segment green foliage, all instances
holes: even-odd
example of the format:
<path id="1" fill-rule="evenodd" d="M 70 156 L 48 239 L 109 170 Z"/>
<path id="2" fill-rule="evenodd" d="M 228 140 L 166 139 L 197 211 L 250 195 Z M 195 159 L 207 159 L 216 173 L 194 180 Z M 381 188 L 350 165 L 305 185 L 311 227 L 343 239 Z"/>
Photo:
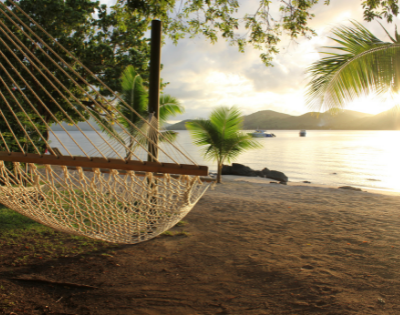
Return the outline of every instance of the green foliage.
<path id="1" fill-rule="evenodd" d="M 0 233 L 4 233 L 5 231 L 9 231 L 19 229 L 28 229 L 33 227 L 37 227 L 41 226 L 40 224 L 7 208 L 2 205 L 0 205 Z"/>
<path id="2" fill-rule="evenodd" d="M 277 47 L 282 31 L 294 38 L 300 35 L 309 37 L 315 33 L 306 25 L 313 16 L 309 11 L 317 2 L 317 0 L 308 0 L 288 2 L 282 2 L 279 8 L 280 16 L 273 17 L 270 13 L 273 5 L 272 1 L 266 0 L 260 0 L 253 12 L 247 13 L 239 19 L 237 15 L 240 5 L 238 1 L 226 0 L 211 1 L 205 0 L 184 0 L 178 6 L 177 1 L 155 0 L 150 1 L 136 0 L 123 1 L 129 9 L 135 12 L 146 12 L 150 16 L 158 18 L 164 22 L 164 32 L 176 43 L 187 35 L 191 37 L 201 34 L 214 43 L 221 37 L 238 47 L 239 52 L 244 52 L 246 46 L 250 45 L 264 51 L 259 55 L 265 65 L 270 66 L 272 61 L 272 55 L 278 52 Z M 238 31 L 248 35 L 239 35 Z"/>
<path id="3" fill-rule="evenodd" d="M 184 221 L 180 221 L 175 225 L 178 227 L 182 227 L 188 225 L 188 222 Z"/>
<path id="4" fill-rule="evenodd" d="M 0 120 L 0 131 L 4 141 L 0 141 L 0 151 L 7 151 L 7 149 L 12 152 L 39 153 L 44 153 L 46 146 L 45 142 L 41 136 L 46 131 L 46 127 L 42 125 L 42 121 L 39 116 L 33 113 L 26 115 L 22 112 L 14 113 L 7 108 L 3 108 L 2 113 L 6 121 L 4 119 Z M 17 118 L 21 124 L 21 126 L 17 123 Z"/>
<path id="5" fill-rule="evenodd" d="M 294 39 L 301 36 L 309 37 L 316 34 L 307 24 L 314 16 L 311 11 L 319 0 L 282 1 L 278 3 L 270 0 L 259 0 L 253 11 L 249 12 L 238 18 L 238 13 L 241 4 L 236 0 L 184 0 L 180 1 L 172 0 L 121 0 L 130 11 L 161 19 L 164 23 L 164 31 L 175 43 L 187 35 L 191 37 L 201 34 L 214 43 L 221 37 L 238 47 L 239 52 L 243 52 L 248 44 L 263 51 L 259 56 L 266 66 L 272 65 L 272 55 L 278 53 L 277 45 L 283 32 Z M 364 10 L 364 18 L 368 21 L 378 18 L 386 18 L 388 22 L 392 22 L 392 17 L 398 15 L 398 8 L 397 1 L 367 0 L 361 3 Z M 324 4 L 329 6 L 330 0 L 325 0 Z M 272 13 L 278 9 L 279 13 Z"/>
<path id="6" fill-rule="evenodd" d="M 364 19 L 367 21 L 371 21 L 376 18 L 382 19 L 383 16 L 388 22 L 392 22 L 393 16 L 397 16 L 399 12 L 398 1 L 391 0 L 387 1 L 383 0 L 367 0 L 362 2 L 362 6 L 364 10 Z"/>
<path id="7" fill-rule="evenodd" d="M 217 182 L 221 182 L 221 177 L 222 165 L 225 161 L 230 162 L 247 150 L 261 148 L 260 144 L 250 136 L 241 132 L 243 119 L 240 111 L 234 107 L 221 107 L 214 110 L 211 114 L 209 120 L 201 119 L 192 121 L 186 123 L 186 127 L 190 132 L 195 144 L 199 146 L 205 147 L 203 152 L 206 159 L 217 161 L 218 165 L 218 175 Z"/>
<path id="8" fill-rule="evenodd" d="M 146 135 L 149 131 L 148 124 L 141 120 L 140 116 L 146 119 L 149 119 L 148 104 L 148 92 L 140 75 L 135 70 L 133 66 L 128 66 L 124 71 L 121 78 L 121 84 L 122 88 L 121 97 L 125 102 L 118 102 L 118 108 L 121 114 L 117 115 L 117 120 L 126 128 L 130 135 L 127 140 L 125 136 L 124 139 L 129 150 L 126 150 L 127 158 L 131 158 L 130 150 L 134 150 L 138 142 L 144 145 L 148 143 L 143 134 Z M 160 114 L 159 121 L 160 125 L 164 124 L 166 120 L 175 115 L 183 113 L 184 110 L 177 99 L 169 95 L 161 95 L 160 100 Z M 165 131 L 161 139 L 161 141 L 165 138 L 172 142 L 176 138 L 176 134 L 170 131 Z"/>
<path id="9" fill-rule="evenodd" d="M 333 34 L 337 37 L 331 39 L 340 45 L 339 46 L 327 47 L 328 51 L 323 53 L 329 56 L 314 63 L 308 70 L 311 77 L 307 92 L 307 102 L 310 107 L 324 107 L 329 108 L 342 107 L 347 103 L 363 95 L 371 93 L 384 93 L 388 92 L 397 93 L 400 88 L 400 37 L 396 30 L 394 37 L 391 37 L 385 29 L 392 42 L 383 42 L 374 35 L 367 29 L 357 22 L 353 21 L 353 27 L 338 27 L 333 30 Z"/>
<path id="10" fill-rule="evenodd" d="M 143 117 L 148 118 L 148 94 L 143 85 L 143 81 L 141 77 L 135 70 L 133 66 L 128 66 L 124 71 L 121 78 L 121 84 L 122 90 L 121 97 L 125 102 L 119 102 L 119 109 L 123 115 L 118 118 L 119 122 L 133 134 L 136 130 L 130 123 L 137 125 L 141 120 L 138 114 Z M 131 110 L 132 107 L 136 112 L 136 113 Z M 126 102 L 129 106 L 125 105 Z"/>
<path id="11" fill-rule="evenodd" d="M 4 12 L 0 12 L 0 19 L 12 32 L 0 32 L 0 63 L 3 67 L 1 85 L 5 97 L 0 99 L 0 105 L 6 118 L 13 116 L 6 103 L 10 103 L 14 112 L 22 112 L 22 107 L 29 116 L 38 115 L 44 119 L 35 119 L 35 123 L 39 127 L 44 138 L 48 139 L 49 133 L 44 124 L 53 124 L 57 120 L 69 123 L 86 120 L 89 116 L 86 110 L 90 111 L 109 128 L 107 117 L 112 108 L 97 97 L 98 107 L 90 96 L 94 97 L 94 91 L 86 87 L 79 89 L 74 83 L 83 84 L 73 71 L 65 67 L 50 50 L 54 50 L 62 59 L 73 65 L 74 70 L 107 97 L 112 93 L 99 86 L 97 81 L 51 40 L 9 1 L 5 1 L 9 8 L 40 37 L 44 39 L 50 48 L 39 45 L 33 35 L 24 27 L 22 31 L 14 24 L 15 18 L 0 6 Z M 147 78 L 149 62 L 149 46 L 148 39 L 145 35 L 149 28 L 149 17 L 139 12 L 133 12 L 118 4 L 109 9 L 98 1 L 82 0 L 20 0 L 17 4 L 54 38 L 67 49 L 113 90 L 119 92 L 121 88 L 119 79 L 124 69 L 129 65 L 133 65 L 138 73 Z M 3 118 L 0 116 L 0 132 L 9 132 Z M 21 138 L 21 131 L 16 131 L 17 138 Z M 19 128 L 18 124 L 12 124 L 14 130 Z M 11 41 L 19 42 L 18 46 Z M 12 34 L 18 38 L 9 37 Z M 28 39 L 30 35 L 34 40 Z"/>
<path id="12" fill-rule="evenodd" d="M 161 95 L 160 96 L 160 115 L 159 119 L 160 123 L 161 126 L 165 124 L 167 120 L 179 114 L 183 114 L 184 113 L 184 109 L 180 103 L 178 99 L 168 94 L 163 94 Z"/>
<path id="13" fill-rule="evenodd" d="M 70 235 L 63 233 L 57 232 L 50 228 L 40 224 L 18 213 L 0 205 L 0 259 L 3 265 L 15 266 L 19 266 L 53 261 L 59 257 L 73 257 L 98 251 L 109 251 L 116 248 L 116 245 L 90 239 L 80 236 Z"/>

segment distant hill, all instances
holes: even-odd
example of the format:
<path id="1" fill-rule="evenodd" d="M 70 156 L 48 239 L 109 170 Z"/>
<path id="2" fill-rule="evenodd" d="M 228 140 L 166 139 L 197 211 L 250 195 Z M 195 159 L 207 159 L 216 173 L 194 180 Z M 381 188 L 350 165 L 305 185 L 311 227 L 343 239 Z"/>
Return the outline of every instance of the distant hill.
<path id="1" fill-rule="evenodd" d="M 93 130 L 91 126 L 89 125 L 93 126 L 95 130 L 101 130 L 101 129 L 93 118 L 90 118 L 89 121 L 90 125 L 86 122 L 79 122 L 78 124 L 79 128 L 83 131 L 91 131 Z M 64 122 L 62 122 L 62 126 L 68 131 L 78 131 L 78 128 L 74 126 L 71 126 Z M 58 124 L 53 124 L 50 128 L 54 131 L 63 131 L 63 128 Z M 114 125 L 115 129 L 118 130 L 123 130 L 118 125 Z M 165 123 L 163 128 L 167 128 L 171 124 Z"/>
<path id="2" fill-rule="evenodd" d="M 373 115 L 349 110 L 345 110 L 335 114 L 328 112 L 321 113 L 311 112 L 298 116 L 294 116 L 270 110 L 264 110 L 243 117 L 243 129 L 246 130 L 260 129 L 273 130 L 290 130 L 305 129 L 309 130 L 328 129 L 345 130 L 361 128 L 362 129 L 367 125 L 377 125 L 379 124 L 372 119 L 380 115 Z M 173 130 L 185 130 L 185 123 L 192 120 L 185 120 L 172 125 L 166 129 Z M 399 120 L 400 118 L 400 111 L 399 113 Z M 381 117 L 377 119 L 380 121 Z"/>
<path id="3" fill-rule="evenodd" d="M 349 110 L 345 110 L 336 114 L 328 112 L 321 113 L 315 112 L 311 112 L 304 114 L 300 116 L 291 116 L 280 121 L 275 125 L 270 127 L 264 126 L 261 128 L 266 129 L 284 129 L 288 130 L 293 129 L 306 129 L 311 130 L 326 129 L 347 130 L 352 127 L 355 122 L 365 118 L 373 116 L 374 115 Z"/>
<path id="4" fill-rule="evenodd" d="M 165 129 L 166 129 L 173 124 L 167 123 L 165 122 L 162 127 Z"/>
<path id="5" fill-rule="evenodd" d="M 354 123 L 353 128 L 348 129 L 363 130 L 400 130 L 400 108 L 393 108 L 389 110 L 373 116 L 364 118 L 359 120 Z"/>
<path id="6" fill-rule="evenodd" d="M 91 131 L 93 130 L 88 123 L 84 122 L 79 122 L 78 124 L 79 128 L 83 131 Z M 78 131 L 78 128 L 75 126 L 71 126 L 66 123 L 67 122 L 61 122 L 62 126 L 68 131 Z M 63 131 L 63 128 L 58 124 L 53 124 L 50 128 L 54 131 Z M 94 120 L 90 119 L 89 121 L 92 126 L 97 130 L 100 130 L 100 128 Z"/>
<path id="7" fill-rule="evenodd" d="M 281 113 L 270 110 L 263 110 L 265 111 L 260 111 L 249 115 L 244 117 L 243 124 L 243 130 L 256 129 L 276 129 L 281 124 L 283 119 L 286 119 L 293 116 L 286 114 Z M 268 125 L 270 127 L 264 127 Z"/>
<path id="8" fill-rule="evenodd" d="M 260 111 L 243 117 L 243 130 L 261 129 L 272 130 L 298 130 L 302 129 L 311 130 L 321 130 L 325 129 L 340 130 L 400 130 L 400 109 L 395 108 L 388 111 L 375 115 L 368 114 L 349 110 L 345 110 L 335 114 L 328 112 L 321 113 L 311 112 L 298 116 L 294 116 L 269 110 Z M 164 126 L 168 130 L 185 130 L 185 123 L 193 120 L 189 119 L 178 123 Z M 81 122 L 77 124 L 84 131 L 92 130 L 87 123 Z M 70 132 L 78 129 L 63 122 L 63 126 Z M 51 130 L 60 131 L 63 129 L 58 125 L 53 125 Z M 97 130 L 101 130 L 93 119 L 89 121 Z"/>
<path id="9" fill-rule="evenodd" d="M 193 121 L 190 119 L 186 120 L 184 120 L 175 124 L 173 124 L 167 127 L 166 129 L 169 130 L 186 130 L 185 123 L 188 122 Z"/>

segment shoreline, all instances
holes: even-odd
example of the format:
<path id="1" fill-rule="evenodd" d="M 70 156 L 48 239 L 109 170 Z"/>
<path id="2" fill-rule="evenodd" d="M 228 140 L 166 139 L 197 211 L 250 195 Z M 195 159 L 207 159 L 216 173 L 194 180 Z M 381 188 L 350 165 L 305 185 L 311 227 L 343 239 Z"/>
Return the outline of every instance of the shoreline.
<path id="1" fill-rule="evenodd" d="M 222 182 L 226 181 L 229 182 L 240 182 L 240 181 L 254 184 L 269 185 L 290 186 L 305 187 L 314 188 L 333 189 L 337 190 L 340 186 L 335 186 L 320 184 L 297 182 L 290 182 L 292 181 L 287 182 L 287 185 L 273 184 L 269 183 L 272 181 L 277 182 L 276 180 L 267 178 L 255 177 L 251 177 L 231 175 L 222 175 Z M 366 188 L 354 186 L 353 187 L 361 189 L 360 193 L 368 193 L 385 195 L 394 196 L 400 196 L 400 191 L 395 191 L 375 189 Z M 346 184 L 342 186 L 347 186 Z M 347 190 L 341 189 L 345 191 Z"/>

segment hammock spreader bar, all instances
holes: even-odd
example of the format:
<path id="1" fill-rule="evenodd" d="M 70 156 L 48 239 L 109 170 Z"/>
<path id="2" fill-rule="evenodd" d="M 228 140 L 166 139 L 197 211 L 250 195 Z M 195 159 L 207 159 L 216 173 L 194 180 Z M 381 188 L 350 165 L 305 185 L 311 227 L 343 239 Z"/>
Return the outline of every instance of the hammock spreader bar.
<path id="1" fill-rule="evenodd" d="M 0 153 L 0 160 L 5 161 L 47 165 L 77 166 L 81 167 L 100 168 L 123 170 L 128 170 L 148 172 L 163 173 L 186 175 L 204 176 L 208 176 L 208 166 L 201 166 L 169 163 L 151 162 L 142 162 L 129 160 L 127 161 L 119 159 L 106 159 L 98 157 L 94 157 L 90 158 L 84 157 L 58 156 L 51 155 L 25 154 L 17 152 L 9 153 L 4 151 Z"/>

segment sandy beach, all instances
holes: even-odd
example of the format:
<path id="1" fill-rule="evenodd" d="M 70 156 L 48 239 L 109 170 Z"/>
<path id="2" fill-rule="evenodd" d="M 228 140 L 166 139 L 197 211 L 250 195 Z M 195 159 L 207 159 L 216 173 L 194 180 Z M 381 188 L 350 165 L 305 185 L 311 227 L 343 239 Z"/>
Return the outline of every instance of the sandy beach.
<path id="1" fill-rule="evenodd" d="M 173 315 L 210 314 L 400 314 L 400 219 L 399 215 L 400 197 L 382 194 L 294 184 L 285 185 L 246 182 L 247 178 L 224 177 L 224 183 L 207 192 L 185 219 L 186 225 L 173 228 L 170 236 L 165 235 L 137 245 L 118 246 L 110 256 L 90 254 L 20 267 L 0 266 L 0 285 L 13 292 L 19 301 L 24 301 L 24 309 L 30 314 L 169 314 Z M 68 288 L 10 280 L 5 277 L 11 270 L 16 274 L 33 274 L 57 281 L 65 281 L 93 286 L 97 289 Z M 9 307 L 1 314 L 11 314 Z M 23 308 L 19 303 L 15 307 Z"/>

